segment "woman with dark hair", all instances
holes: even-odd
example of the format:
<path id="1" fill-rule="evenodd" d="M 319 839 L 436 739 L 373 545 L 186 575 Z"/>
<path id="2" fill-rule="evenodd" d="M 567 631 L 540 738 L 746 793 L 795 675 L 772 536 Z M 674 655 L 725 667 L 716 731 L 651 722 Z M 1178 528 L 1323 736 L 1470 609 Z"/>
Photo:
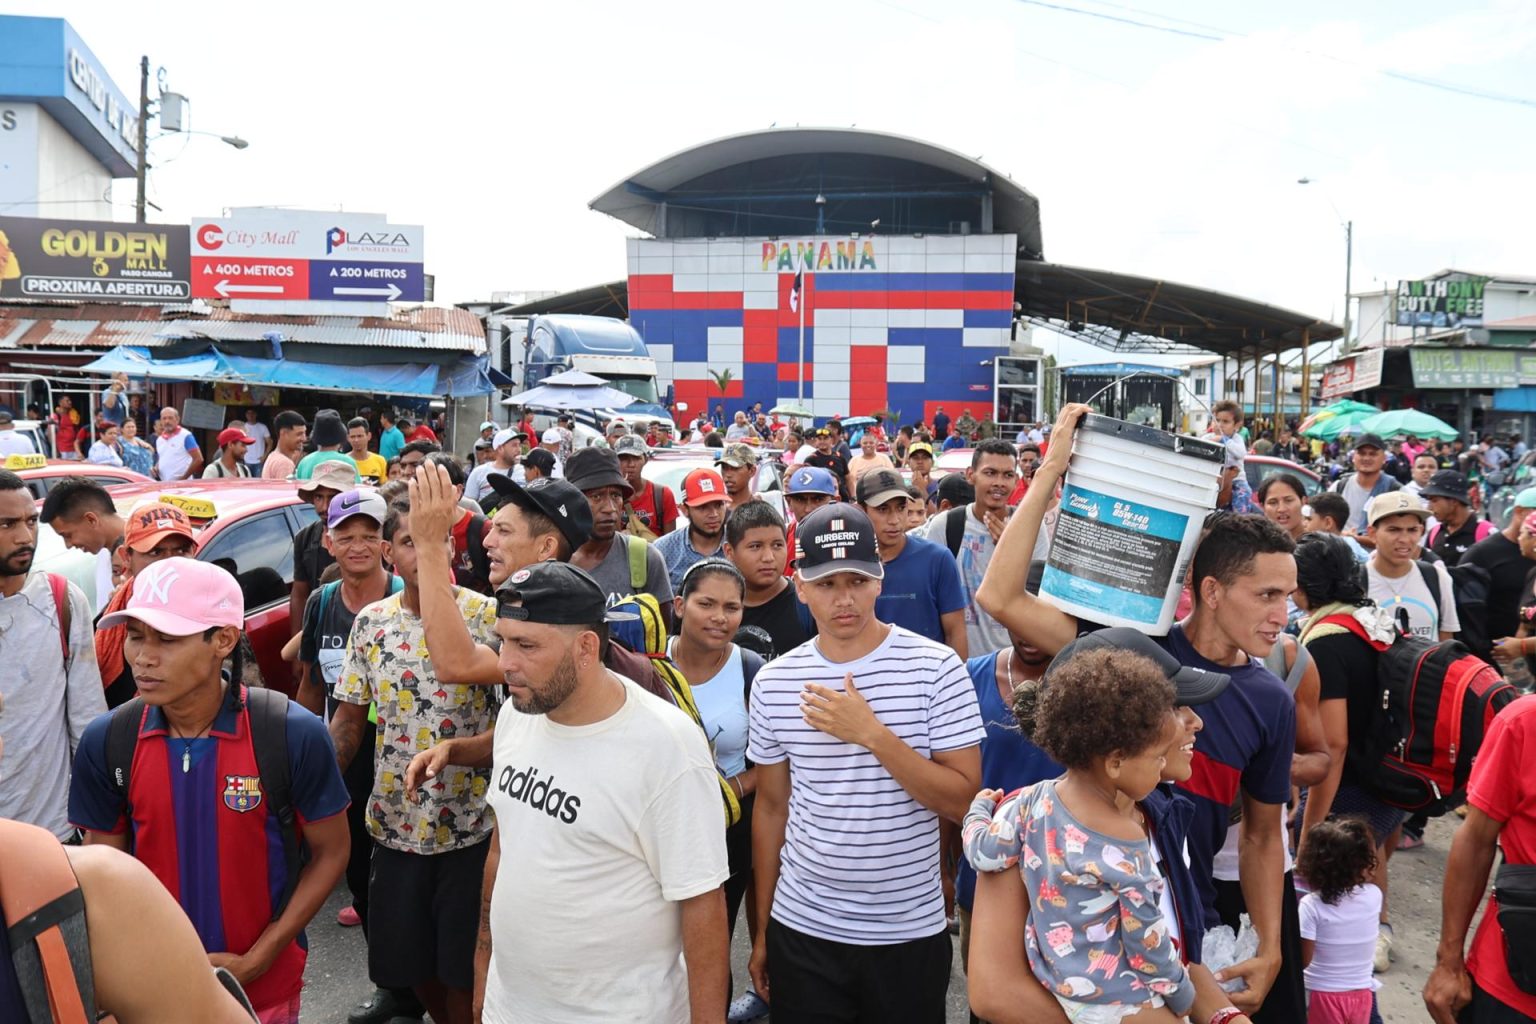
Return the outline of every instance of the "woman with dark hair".
<path id="1" fill-rule="evenodd" d="M 688 681 L 719 771 L 740 801 L 741 818 L 726 830 L 729 876 L 724 886 L 729 927 L 733 932 L 738 910 L 751 883 L 751 821 L 756 772 L 747 759 L 749 717 L 748 702 L 751 684 L 764 660 L 733 642 L 744 616 L 745 578 L 731 561 L 716 557 L 697 562 L 684 573 L 675 603 L 676 636 L 670 640 L 667 655 Z M 748 907 L 750 932 L 754 923 L 751 903 Z"/>
<path id="2" fill-rule="evenodd" d="M 1388 645 L 1397 637 L 1393 614 L 1377 607 L 1369 597 L 1352 552 L 1340 536 L 1313 532 L 1304 536 L 1295 549 L 1298 585 L 1293 600 L 1307 613 L 1299 637 L 1317 664 L 1321 682 L 1320 709 L 1325 736 L 1333 757 L 1327 777 L 1307 792 L 1300 833 L 1306 837 L 1313 826 L 1336 814 L 1360 817 L 1369 826 L 1376 849 L 1376 865 L 1369 878 L 1383 894 L 1375 966 L 1378 973 L 1388 969 L 1392 936 L 1389 919 L 1387 867 L 1406 813 L 1379 800 L 1360 784 L 1360 774 L 1367 766 L 1363 761 L 1371 747 L 1367 733 L 1372 719 L 1371 708 L 1377 694 L 1377 649 L 1370 641 Z M 1352 619 L 1359 632 L 1340 621 L 1344 616 Z"/>
<path id="3" fill-rule="evenodd" d="M 1294 539 L 1299 540 L 1305 531 L 1302 509 L 1306 501 L 1305 489 L 1300 479 L 1290 473 L 1277 473 L 1266 478 L 1255 493 L 1255 498 L 1265 517 L 1287 532 Z"/>

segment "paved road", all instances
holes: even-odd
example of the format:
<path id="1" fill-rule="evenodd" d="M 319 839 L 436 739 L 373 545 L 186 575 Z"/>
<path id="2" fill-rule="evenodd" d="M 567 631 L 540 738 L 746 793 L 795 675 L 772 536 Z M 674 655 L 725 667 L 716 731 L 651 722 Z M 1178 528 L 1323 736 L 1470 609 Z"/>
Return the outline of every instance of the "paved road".
<path id="1" fill-rule="evenodd" d="M 1383 985 L 1379 996 L 1384 1019 L 1389 1024 L 1418 1024 L 1427 1019 L 1419 993 L 1433 963 L 1438 938 L 1441 884 L 1452 832 L 1459 819 L 1450 816 L 1431 823 L 1425 848 L 1396 856 L 1392 864 L 1392 900 L 1397 959 L 1389 972 L 1378 977 Z M 344 905 L 341 891 L 333 896 L 310 929 L 311 949 L 304 1002 L 303 1024 L 344 1024 L 348 1010 L 367 995 L 365 952 L 359 929 L 342 929 L 334 924 L 336 912 Z M 950 990 L 947 1024 L 965 1024 L 968 1020 L 964 998 L 965 987 L 957 950 Z M 739 924 L 733 948 L 733 970 L 738 986 L 745 982 L 748 948 L 743 927 Z"/>

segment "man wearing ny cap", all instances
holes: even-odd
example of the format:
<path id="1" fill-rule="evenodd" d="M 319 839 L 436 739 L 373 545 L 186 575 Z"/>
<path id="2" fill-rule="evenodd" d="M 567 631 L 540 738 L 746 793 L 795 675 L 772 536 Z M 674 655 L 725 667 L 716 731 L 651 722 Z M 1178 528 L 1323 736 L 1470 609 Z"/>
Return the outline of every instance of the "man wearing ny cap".
<path id="1" fill-rule="evenodd" d="M 263 1022 L 297 1024 L 307 948 L 303 931 L 338 882 L 350 847 L 343 815 L 349 801 L 321 722 L 298 706 L 282 700 L 291 806 L 307 857 L 284 905 L 277 896 L 289 889 L 287 860 L 271 844 L 279 830 L 270 785 L 256 758 L 249 692 L 240 682 L 238 647 L 244 618 L 243 596 L 234 578 L 218 565 L 173 557 L 149 566 L 137 578 L 133 597 L 123 609 L 103 617 L 103 625 L 127 628 L 126 656 L 132 664 L 142 700 L 96 719 L 86 731 L 76 755 L 70 791 L 70 819 L 86 832 L 85 842 L 133 852 L 175 894 L 196 928 L 213 965 L 227 967 L 241 983 Z M 119 789 L 109 742 L 117 721 L 137 722 L 126 791 Z M 233 656 L 236 664 L 227 682 L 222 667 Z"/>
<path id="2" fill-rule="evenodd" d="M 39 826 L 65 840 L 72 832 L 65 815 L 69 761 L 89 722 L 106 709 L 97 660 L 92 649 L 91 607 L 83 592 L 69 581 L 32 568 L 38 539 L 38 512 L 33 494 L 16 474 L 0 469 L 0 621 L 6 625 L 0 632 L 0 698 L 7 702 L 5 737 L 10 755 L 6 769 L 0 773 L 0 816 Z"/>
<path id="3" fill-rule="evenodd" d="M 323 542 L 330 502 L 340 494 L 354 489 L 358 482 L 356 464 L 349 458 L 319 463 L 311 477 L 299 481 L 297 489 L 300 497 L 313 507 L 318 518 L 295 534 L 293 545 L 294 569 L 289 601 L 289 628 L 293 636 L 300 632 L 304 608 L 310 593 L 319 586 L 320 576 L 335 561 Z"/>
<path id="4" fill-rule="evenodd" d="M 368 799 L 366 825 L 373 844 L 368 903 L 369 977 L 381 989 L 411 988 L 436 1022 L 467 1024 L 473 980 L 473 932 L 480 876 L 492 823 L 485 802 L 488 772 L 450 766 L 416 800 L 406 796 L 404 778 L 412 757 L 448 737 L 469 737 L 490 731 L 501 697 L 494 687 L 445 683 L 439 679 L 426 639 L 418 567 L 423 551 L 431 545 L 439 559 L 451 556 L 452 542 L 446 531 L 416 538 L 409 504 L 398 502 L 390 507 L 382 525 L 383 555 L 401 579 L 402 590 L 357 612 L 334 696 L 338 702 L 329 725 L 338 763 L 345 769 L 357 755 L 374 759 L 374 782 Z M 461 621 L 481 621 L 492 599 L 465 588 L 452 588 L 453 614 Z M 362 749 L 371 704 L 376 705 L 377 735 L 373 750 Z"/>
<path id="5" fill-rule="evenodd" d="M 1370 501 L 1367 511 L 1369 535 L 1375 546 L 1367 565 L 1367 591 L 1378 607 L 1391 611 L 1406 632 L 1429 641 L 1450 640 L 1461 628 L 1454 599 L 1452 580 L 1443 562 L 1419 561 L 1425 523 L 1430 513 L 1417 498 L 1404 490 L 1380 494 Z"/>
<path id="6" fill-rule="evenodd" d="M 674 586 L 668 574 L 668 565 L 660 550 L 661 540 L 653 546 L 640 539 L 620 532 L 625 505 L 632 494 L 632 487 L 619 468 L 613 451 L 592 447 L 571 454 L 566 466 L 566 479 L 583 493 L 590 507 L 592 524 L 590 538 L 572 555 L 571 564 L 588 571 L 614 602 L 631 594 L 644 593 L 652 595 L 661 607 L 664 622 L 671 623 Z"/>
<path id="7" fill-rule="evenodd" d="M 122 582 L 103 605 L 99 618 L 124 609 L 132 596 L 136 576 L 151 565 L 168 558 L 192 556 L 196 549 L 195 535 L 190 521 L 181 509 L 159 502 L 138 505 L 127 516 L 120 553 L 123 570 Z M 131 699 L 137 693 L 131 664 L 125 655 L 126 629 L 121 623 L 97 627 L 95 649 L 108 709 L 115 708 Z"/>
<path id="8" fill-rule="evenodd" d="M 1400 490 L 1401 484 L 1392 476 L 1384 472 L 1386 457 L 1386 444 L 1378 434 L 1364 433 L 1355 441 L 1352 450 L 1353 472 L 1344 474 L 1329 490 L 1344 497 L 1351 510 L 1349 522 L 1341 525 L 1345 532 L 1362 539 L 1369 547 L 1369 541 L 1366 536 L 1368 525 L 1366 510 L 1370 501 L 1380 494 Z"/>
<path id="9" fill-rule="evenodd" d="M 543 1021 L 679 1024 L 722 1020 L 729 994 L 728 939 L 722 885 L 728 874 L 715 771 L 707 743 L 694 722 L 604 666 L 606 592 L 588 575 L 567 564 L 543 561 L 511 574 L 499 590 L 500 665 L 510 698 L 496 723 L 491 796 L 496 822 L 486 866 L 476 961 L 476 995 L 485 1024 Z"/>
<path id="10" fill-rule="evenodd" d="M 496 432 L 490 441 L 492 452 L 491 460 L 475 467 L 469 474 L 464 487 L 464 496 L 480 504 L 493 491 L 488 478 L 493 474 L 505 475 L 521 484 L 526 480 L 520 461 L 522 444 L 522 436 L 515 428 L 507 427 Z"/>
<path id="11" fill-rule="evenodd" d="M 940 875 L 939 820 L 961 821 L 981 781 L 979 744 L 985 735 L 966 668 L 948 647 L 880 620 L 875 611 L 884 572 L 873 525 L 859 508 L 839 503 L 817 510 L 798 525 L 796 586 L 820 634 L 760 669 L 751 691 L 749 755 L 757 767 L 758 784 L 752 838 L 758 924 L 750 966 L 756 992 L 768 1001 L 779 1024 L 813 1020 L 897 1020 L 919 1024 L 943 1022 L 952 955 Z"/>
<path id="12" fill-rule="evenodd" d="M 212 463 L 203 469 L 201 476 L 205 479 L 244 478 L 251 476 L 251 471 L 245 460 L 247 447 L 256 443 L 256 439 L 238 427 L 230 427 L 220 432 L 216 439 L 220 452 L 219 457 Z"/>
<path id="13" fill-rule="evenodd" d="M 632 434 L 627 434 L 616 439 L 613 448 L 622 473 L 633 490 L 628 503 L 627 532 L 652 542 L 673 532 L 678 516 L 678 506 L 671 489 L 643 479 L 643 470 L 650 454 L 644 439 Z"/>
<path id="14" fill-rule="evenodd" d="M 950 647 L 962 660 L 968 657 L 965 612 L 967 601 L 956 560 L 936 543 L 907 535 L 907 505 L 909 497 L 904 480 L 894 468 L 874 469 L 861 476 L 857 486 L 860 506 L 873 524 L 885 573 L 875 611 L 878 618 Z"/>
<path id="15" fill-rule="evenodd" d="M 717 468 L 725 486 L 726 494 L 732 508 L 754 498 L 753 488 L 758 466 L 757 452 L 749 444 L 739 443 L 727 444 L 720 457 Z"/>
<path id="16" fill-rule="evenodd" d="M 654 546 L 665 561 L 673 593 L 680 591 L 683 576 L 689 567 L 706 558 L 722 556 L 724 551 L 725 524 L 731 507 L 725 483 L 720 474 L 711 469 L 702 468 L 691 471 L 685 478 L 683 509 L 689 526 L 663 536 Z"/>

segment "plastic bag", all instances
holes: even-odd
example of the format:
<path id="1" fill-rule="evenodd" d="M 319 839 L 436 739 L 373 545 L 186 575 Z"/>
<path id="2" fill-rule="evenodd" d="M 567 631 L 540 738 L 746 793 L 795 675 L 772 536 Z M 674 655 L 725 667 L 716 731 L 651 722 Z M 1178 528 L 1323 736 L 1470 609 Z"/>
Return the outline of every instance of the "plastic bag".
<path id="1" fill-rule="evenodd" d="M 1205 932 L 1202 948 L 1201 962 L 1214 973 L 1254 957 L 1258 947 L 1258 938 L 1248 915 L 1243 913 L 1240 917 L 1240 927 L 1236 936 L 1228 925 L 1220 925 Z M 1247 987 L 1245 980 L 1240 977 L 1220 983 L 1224 991 L 1231 992 L 1244 991 Z"/>

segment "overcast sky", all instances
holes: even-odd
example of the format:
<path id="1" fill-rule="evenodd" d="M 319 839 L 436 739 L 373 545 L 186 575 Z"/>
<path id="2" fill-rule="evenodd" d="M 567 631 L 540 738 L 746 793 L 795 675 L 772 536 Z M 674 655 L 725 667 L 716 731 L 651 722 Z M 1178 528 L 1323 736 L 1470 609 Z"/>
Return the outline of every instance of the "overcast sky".
<path id="1" fill-rule="evenodd" d="M 1355 290 L 1446 268 L 1532 274 L 1536 211 L 1531 192 L 1536 155 L 1536 5 L 1527 0 L 1252 4 L 1191 0 L 1062 0 L 1060 5 L 1221 38 L 1192 38 L 1017 0 L 778 0 L 772 3 L 326 3 L 240 5 L 12 0 L 10 12 L 67 17 L 125 93 L 136 97 L 139 54 L 166 68 L 167 86 L 192 98 L 193 128 L 243 135 L 251 147 L 239 153 L 208 137 L 170 137 L 152 144 L 151 196 L 172 223 L 249 205 L 387 212 L 394 221 L 426 225 L 427 264 L 442 302 L 487 298 L 493 290 L 566 289 L 623 277 L 626 227 L 586 208 L 588 200 L 656 159 L 704 140 L 777 124 L 873 128 L 918 137 L 983 159 L 1040 198 L 1046 258 L 1203 285 L 1335 320 L 1342 318 L 1345 218 L 1355 221 Z M 1518 98 L 1506 103 L 1407 82 L 1383 72 L 1403 72 L 1462 89 Z M 132 181 L 117 188 L 123 219 L 131 218 Z"/>

